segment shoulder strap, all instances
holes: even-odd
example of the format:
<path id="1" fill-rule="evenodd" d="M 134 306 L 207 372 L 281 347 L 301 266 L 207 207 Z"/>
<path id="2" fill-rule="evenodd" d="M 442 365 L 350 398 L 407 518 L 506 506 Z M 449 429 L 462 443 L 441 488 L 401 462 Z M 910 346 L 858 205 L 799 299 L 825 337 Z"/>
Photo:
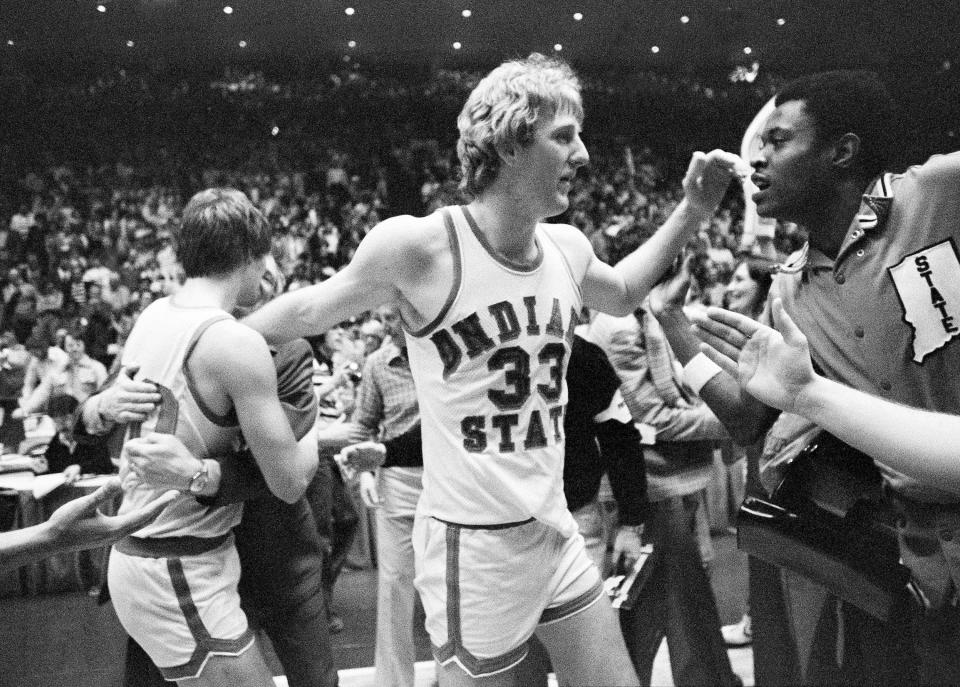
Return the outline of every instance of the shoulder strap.
<path id="1" fill-rule="evenodd" d="M 211 325 L 221 321 L 234 319 L 229 315 L 224 313 L 216 315 L 201 323 L 195 331 L 186 349 L 181 368 L 189 391 L 203 414 L 214 424 L 225 427 L 237 426 L 238 420 L 235 408 L 231 408 L 226 414 L 222 415 L 216 413 L 209 407 L 199 393 L 195 380 L 188 363 L 200 338 Z"/>
<path id="2" fill-rule="evenodd" d="M 453 280 L 446 300 L 438 315 L 427 325 L 415 331 L 407 329 L 410 335 L 417 338 L 422 337 L 431 332 L 444 318 L 452 306 L 461 287 L 463 267 L 463 258 L 458 233 L 450 209 L 446 207 L 440 209 L 447 232 L 453 264 Z"/>

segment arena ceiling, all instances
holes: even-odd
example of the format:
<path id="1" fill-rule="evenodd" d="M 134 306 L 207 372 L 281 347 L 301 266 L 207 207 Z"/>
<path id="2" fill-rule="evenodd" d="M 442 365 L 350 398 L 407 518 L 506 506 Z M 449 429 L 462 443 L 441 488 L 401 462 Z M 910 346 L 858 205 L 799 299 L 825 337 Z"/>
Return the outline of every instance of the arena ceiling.
<path id="1" fill-rule="evenodd" d="M 328 58 L 357 62 L 404 62 L 451 66 L 487 64 L 534 50 L 560 53 L 575 64 L 680 69 L 725 68 L 754 63 L 790 72 L 833 66 L 891 66 L 900 62 L 960 65 L 960 1 L 949 0 L 563 0 L 1 0 L 0 5 L 0 59 L 7 64 L 23 59 L 83 63 L 90 61 L 139 62 L 182 65 L 287 60 L 305 63 Z"/>

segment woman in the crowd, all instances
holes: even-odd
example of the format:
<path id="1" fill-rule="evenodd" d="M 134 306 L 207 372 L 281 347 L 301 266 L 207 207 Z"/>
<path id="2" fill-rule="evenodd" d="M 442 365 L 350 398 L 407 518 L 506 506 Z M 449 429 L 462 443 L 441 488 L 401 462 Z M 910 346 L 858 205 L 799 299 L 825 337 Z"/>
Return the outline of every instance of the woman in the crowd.
<path id="1" fill-rule="evenodd" d="M 744 255 L 738 261 L 731 278 L 726 286 L 724 296 L 724 305 L 727 309 L 755 319 L 759 318 L 765 306 L 768 291 L 772 282 L 773 262 L 765 258 L 749 255 Z"/>

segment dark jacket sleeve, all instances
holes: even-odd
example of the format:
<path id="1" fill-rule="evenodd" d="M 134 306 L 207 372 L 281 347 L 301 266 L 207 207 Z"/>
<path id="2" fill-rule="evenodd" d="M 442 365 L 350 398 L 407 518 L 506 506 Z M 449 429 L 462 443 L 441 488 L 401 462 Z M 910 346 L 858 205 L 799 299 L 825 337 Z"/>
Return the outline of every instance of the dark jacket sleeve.
<path id="1" fill-rule="evenodd" d="M 640 434 L 634 425 L 613 420 L 608 420 L 596 426 L 596 435 L 600 448 L 601 458 L 608 475 L 612 492 L 618 505 L 619 525 L 638 525 L 646 521 L 649 510 L 647 491 L 646 467 L 640 443 Z"/>
<path id="2" fill-rule="evenodd" d="M 312 384 L 312 351 L 306 340 L 300 339 L 281 346 L 274 354 L 274 362 L 277 369 L 279 399 L 298 441 L 309 431 L 316 419 L 317 406 Z M 198 501 L 206 505 L 222 506 L 262 496 L 269 496 L 270 492 L 251 452 L 245 450 L 238 453 L 222 456 L 213 456 L 221 465 L 221 479 L 218 493 L 211 497 L 199 497 Z"/>
<path id="3" fill-rule="evenodd" d="M 386 458 L 382 467 L 386 468 L 393 467 L 423 467 L 421 425 L 418 423 L 405 433 L 397 437 L 383 442 L 386 449 Z"/>
<path id="4" fill-rule="evenodd" d="M 564 424 L 567 442 L 564 471 L 564 485 L 569 507 L 575 510 L 595 498 L 602 473 L 606 471 L 620 511 L 621 524 L 638 524 L 644 520 L 646 509 L 646 474 L 639 433 L 632 423 L 623 423 L 613 419 L 598 424 L 594 418 L 609 407 L 620 385 L 620 379 L 603 350 L 594 344 L 575 335 L 573 343 L 567 379 L 569 398 Z"/>
<path id="5" fill-rule="evenodd" d="M 98 443 L 100 444 L 89 445 L 79 444 L 79 449 L 77 452 L 78 460 L 81 470 L 81 474 L 112 474 L 117 470 L 110 459 L 106 444 Z"/>
<path id="6" fill-rule="evenodd" d="M 571 394 L 575 389 L 581 397 L 594 399 L 585 411 L 590 415 L 580 420 L 591 427 L 599 449 L 599 469 L 606 472 L 618 507 L 619 525 L 638 525 L 645 521 L 648 508 L 646 470 L 639 432 L 632 423 L 626 423 L 613 419 L 598 423 L 594 421 L 594 417 L 609 407 L 622 381 L 601 347 L 575 336 L 571 363 L 572 368 L 575 362 L 580 369 L 581 382 L 571 386 Z M 571 405 L 576 402 L 571 397 Z"/>

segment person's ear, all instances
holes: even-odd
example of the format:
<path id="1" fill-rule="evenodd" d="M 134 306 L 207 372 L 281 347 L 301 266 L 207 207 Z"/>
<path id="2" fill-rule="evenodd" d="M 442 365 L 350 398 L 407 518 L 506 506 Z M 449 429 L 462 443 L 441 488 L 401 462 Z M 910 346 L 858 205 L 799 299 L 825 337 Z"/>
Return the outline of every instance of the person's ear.
<path id="1" fill-rule="evenodd" d="M 850 170 L 855 164 L 860 150 L 861 142 L 859 137 L 853 133 L 847 133 L 840 137 L 834 147 L 833 163 L 838 169 Z"/>

